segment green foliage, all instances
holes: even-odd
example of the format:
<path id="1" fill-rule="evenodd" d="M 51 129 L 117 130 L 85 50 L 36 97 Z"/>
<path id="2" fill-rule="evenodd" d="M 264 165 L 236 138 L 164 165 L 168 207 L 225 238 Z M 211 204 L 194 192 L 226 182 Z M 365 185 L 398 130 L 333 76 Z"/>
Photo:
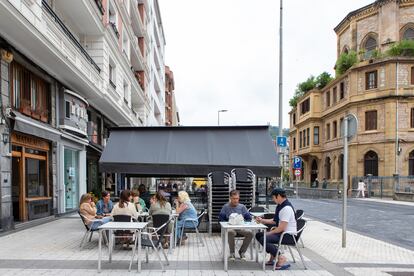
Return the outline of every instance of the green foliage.
<path id="1" fill-rule="evenodd" d="M 386 53 L 387 56 L 395 57 L 396 56 L 401 56 L 414 57 L 414 40 L 402 40 L 402 41 L 395 43 L 394 43 L 391 47 Z"/>
<path id="2" fill-rule="evenodd" d="M 358 57 L 356 52 L 355 51 L 351 51 L 348 53 L 342 53 L 338 59 L 336 63 L 336 72 L 337 76 L 339 76 L 343 74 L 350 68 L 355 64 L 358 62 Z"/>
<path id="3" fill-rule="evenodd" d="M 315 84 L 316 88 L 321 89 L 323 89 L 329 82 L 333 80 L 333 79 L 329 73 L 325 72 L 323 72 L 316 78 L 316 82 Z"/>
<path id="4" fill-rule="evenodd" d="M 297 103 L 298 103 L 298 99 L 301 97 L 295 93 L 295 95 L 289 100 L 289 104 L 292 108 L 296 107 Z"/>
<path id="5" fill-rule="evenodd" d="M 303 94 L 315 88 L 316 86 L 316 81 L 315 77 L 311 75 L 307 80 L 298 84 L 297 87 L 296 91 L 301 93 Z"/>

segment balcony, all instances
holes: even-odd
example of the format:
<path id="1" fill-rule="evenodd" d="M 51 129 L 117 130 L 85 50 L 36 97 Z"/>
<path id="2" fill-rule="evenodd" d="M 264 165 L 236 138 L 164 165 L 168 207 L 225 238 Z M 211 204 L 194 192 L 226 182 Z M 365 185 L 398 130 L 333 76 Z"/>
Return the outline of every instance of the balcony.
<path id="1" fill-rule="evenodd" d="M 120 35 L 117 28 L 116 24 L 113 22 L 109 22 L 109 24 L 114 33 L 119 40 Z"/>
<path id="2" fill-rule="evenodd" d="M 49 15 L 56 23 L 59 27 L 65 34 L 68 38 L 74 45 L 83 55 L 95 68 L 98 72 L 99 74 L 101 70 L 100 68 L 95 62 L 92 58 L 79 42 L 66 26 L 57 15 L 53 10 L 47 3 L 45 0 L 42 1 L 42 2 L 44 9 Z"/>

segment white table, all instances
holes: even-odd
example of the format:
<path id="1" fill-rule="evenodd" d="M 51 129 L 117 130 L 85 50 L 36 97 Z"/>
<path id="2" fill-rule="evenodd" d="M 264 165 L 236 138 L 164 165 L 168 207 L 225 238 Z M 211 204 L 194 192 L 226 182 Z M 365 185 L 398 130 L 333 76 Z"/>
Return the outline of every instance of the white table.
<path id="1" fill-rule="evenodd" d="M 98 227 L 99 231 L 99 247 L 98 268 L 98 272 L 101 272 L 102 245 L 102 231 L 108 230 L 110 232 L 109 239 L 109 262 L 113 261 L 112 260 L 112 239 L 111 237 L 112 231 L 119 230 L 127 230 L 134 231 L 136 235 L 135 245 L 138 243 L 138 272 L 141 272 L 141 262 L 140 258 L 141 248 L 141 231 L 147 226 L 148 222 L 109 222 Z M 134 245 L 133 252 L 133 257 L 135 253 L 135 247 Z M 131 269 L 132 259 L 129 267 L 129 271 Z"/>
<path id="2" fill-rule="evenodd" d="M 258 231 L 262 231 L 264 232 L 263 255 L 263 271 L 265 271 L 266 256 L 266 252 L 265 248 L 266 244 L 266 231 L 267 227 L 265 225 L 256 223 L 257 222 L 251 221 L 253 222 L 245 222 L 244 224 L 240 225 L 232 225 L 227 222 L 220 222 L 221 227 L 221 231 L 223 250 L 224 266 L 224 270 L 227 271 L 228 269 L 228 261 L 227 257 L 228 245 L 228 230 L 253 230 L 254 232 Z M 256 262 L 258 262 L 258 247 L 256 244 Z M 253 236 L 253 239 L 255 239 L 255 236 Z"/>

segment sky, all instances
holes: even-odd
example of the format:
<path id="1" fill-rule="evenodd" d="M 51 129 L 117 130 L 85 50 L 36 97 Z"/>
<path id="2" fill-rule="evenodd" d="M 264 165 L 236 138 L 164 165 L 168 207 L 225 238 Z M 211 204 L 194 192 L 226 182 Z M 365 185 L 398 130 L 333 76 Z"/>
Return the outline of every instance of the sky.
<path id="1" fill-rule="evenodd" d="M 182 125 L 217 125 L 218 110 L 225 109 L 229 112 L 220 113 L 220 125 L 278 125 L 279 55 L 279 0 L 274 0 L 159 0 L 164 31 L 166 39 L 165 55 L 166 63 L 174 73 L 175 85 L 175 94 Z M 289 126 L 289 100 L 293 95 L 298 83 L 304 81 L 311 75 L 318 75 L 326 70 L 333 76 L 336 59 L 336 35 L 333 29 L 350 12 L 373 2 L 375 0 L 285 0 L 283 12 L 283 124 L 284 129 Z"/>

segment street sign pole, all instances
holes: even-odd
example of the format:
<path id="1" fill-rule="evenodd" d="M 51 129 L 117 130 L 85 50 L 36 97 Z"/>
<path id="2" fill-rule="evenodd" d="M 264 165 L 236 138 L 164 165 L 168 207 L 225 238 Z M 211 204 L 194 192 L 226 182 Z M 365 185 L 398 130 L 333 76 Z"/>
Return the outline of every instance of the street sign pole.
<path id="1" fill-rule="evenodd" d="M 296 199 L 298 199 L 298 186 L 299 178 L 300 177 L 296 176 Z"/>
<path id="2" fill-rule="evenodd" d="M 348 121 L 349 117 L 345 117 L 344 120 L 344 149 L 343 176 L 343 201 L 342 222 L 343 222 L 342 229 L 342 248 L 346 248 L 346 229 L 347 207 L 347 198 L 348 176 Z"/>

